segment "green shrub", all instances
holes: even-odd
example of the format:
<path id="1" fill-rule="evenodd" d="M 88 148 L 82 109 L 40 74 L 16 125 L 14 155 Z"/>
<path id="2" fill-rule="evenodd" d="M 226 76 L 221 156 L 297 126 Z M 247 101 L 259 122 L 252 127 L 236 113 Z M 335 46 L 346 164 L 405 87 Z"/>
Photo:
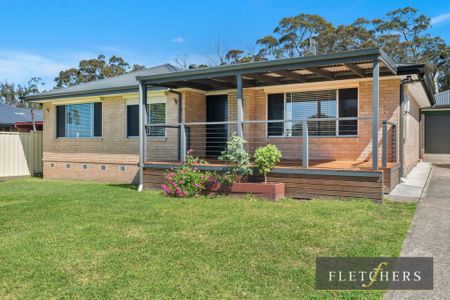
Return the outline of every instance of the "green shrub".
<path id="1" fill-rule="evenodd" d="M 240 182 L 244 181 L 247 176 L 252 174 L 252 170 L 250 164 L 250 156 L 247 152 L 244 147 L 247 142 L 242 138 L 233 133 L 227 142 L 227 146 L 226 150 L 221 153 L 219 160 L 226 162 L 228 165 L 225 169 L 225 174 L 222 178 L 226 181 L 231 182 Z"/>
<path id="2" fill-rule="evenodd" d="M 264 175 L 264 182 L 267 183 L 267 175 L 276 165 L 280 160 L 282 156 L 281 152 L 277 148 L 275 145 L 269 144 L 265 146 L 257 148 L 254 155 L 254 160 L 257 168 L 260 174 Z"/>

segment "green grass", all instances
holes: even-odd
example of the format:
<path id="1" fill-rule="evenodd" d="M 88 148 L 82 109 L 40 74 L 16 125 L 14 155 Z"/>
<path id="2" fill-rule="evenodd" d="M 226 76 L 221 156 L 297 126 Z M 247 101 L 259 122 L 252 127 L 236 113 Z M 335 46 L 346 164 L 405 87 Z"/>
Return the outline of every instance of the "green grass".
<path id="1" fill-rule="evenodd" d="M 44 181 L 37 178 L 0 182 L 0 298 L 272 298 L 326 299 L 332 295 L 342 299 L 372 298 L 379 299 L 383 294 L 379 292 L 319 292 L 314 290 L 314 265 L 316 256 L 395 256 L 399 253 L 415 209 L 415 205 L 389 202 L 382 206 L 368 201 L 305 201 L 285 200 L 273 202 L 252 199 L 218 198 L 178 199 L 166 198 L 158 192 L 148 191 L 140 193 L 127 186 L 61 181 Z"/>

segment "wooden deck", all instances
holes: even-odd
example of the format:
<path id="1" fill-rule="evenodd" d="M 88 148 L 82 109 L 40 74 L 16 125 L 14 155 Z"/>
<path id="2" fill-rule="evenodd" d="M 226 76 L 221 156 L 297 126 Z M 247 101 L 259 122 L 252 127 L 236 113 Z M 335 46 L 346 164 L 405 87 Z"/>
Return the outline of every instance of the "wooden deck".
<path id="1" fill-rule="evenodd" d="M 269 180 L 283 182 L 286 184 L 286 193 L 289 197 L 302 199 L 323 198 L 368 198 L 381 203 L 383 198 L 383 193 L 388 193 L 399 181 L 399 163 L 388 163 L 387 168 L 381 168 L 377 171 L 373 171 L 371 161 L 362 162 L 348 161 L 311 161 L 309 169 L 302 167 L 301 161 L 281 161 L 269 176 Z M 159 188 L 164 180 L 164 174 L 167 169 L 179 164 L 179 162 L 171 161 L 163 161 L 159 162 L 146 162 L 144 172 L 144 182 L 146 188 Z M 198 165 L 199 168 L 215 170 L 219 171 L 226 165 L 217 160 L 209 159 L 207 164 Z M 263 179 L 258 176 L 253 176 L 248 179 L 250 181 L 260 181 Z"/>

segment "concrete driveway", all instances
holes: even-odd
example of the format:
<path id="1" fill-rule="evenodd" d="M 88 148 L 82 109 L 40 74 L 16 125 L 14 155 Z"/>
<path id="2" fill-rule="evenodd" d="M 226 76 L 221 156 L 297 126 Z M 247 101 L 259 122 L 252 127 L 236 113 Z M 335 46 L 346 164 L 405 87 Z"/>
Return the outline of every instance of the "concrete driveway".
<path id="1" fill-rule="evenodd" d="M 389 292 L 385 294 L 385 299 L 450 299 L 450 155 L 428 155 L 425 160 L 429 162 L 433 163 L 432 173 L 430 177 L 429 185 L 419 202 L 408 236 L 403 246 L 401 256 L 432 256 L 434 259 L 434 291 L 401 291 Z"/>

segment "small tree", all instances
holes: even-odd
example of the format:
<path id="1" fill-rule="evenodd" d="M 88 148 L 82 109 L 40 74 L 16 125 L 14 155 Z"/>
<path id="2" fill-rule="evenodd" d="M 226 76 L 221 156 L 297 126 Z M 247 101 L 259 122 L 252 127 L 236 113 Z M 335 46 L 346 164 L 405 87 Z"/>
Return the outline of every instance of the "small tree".
<path id="1" fill-rule="evenodd" d="M 264 175 L 264 183 L 267 183 L 267 175 L 275 166 L 280 160 L 282 156 L 281 152 L 277 148 L 275 145 L 269 144 L 264 147 L 260 147 L 256 149 L 254 157 L 257 168 L 260 174 Z"/>
<path id="2" fill-rule="evenodd" d="M 219 160 L 226 162 L 229 164 L 226 171 L 226 175 L 228 175 L 230 181 L 235 182 L 240 182 L 244 180 L 247 176 L 252 174 L 252 170 L 250 166 L 250 156 L 247 152 L 244 147 L 247 142 L 242 138 L 233 133 L 233 134 L 227 142 L 227 146 L 226 150 L 221 153 L 221 156 L 219 156 Z"/>

